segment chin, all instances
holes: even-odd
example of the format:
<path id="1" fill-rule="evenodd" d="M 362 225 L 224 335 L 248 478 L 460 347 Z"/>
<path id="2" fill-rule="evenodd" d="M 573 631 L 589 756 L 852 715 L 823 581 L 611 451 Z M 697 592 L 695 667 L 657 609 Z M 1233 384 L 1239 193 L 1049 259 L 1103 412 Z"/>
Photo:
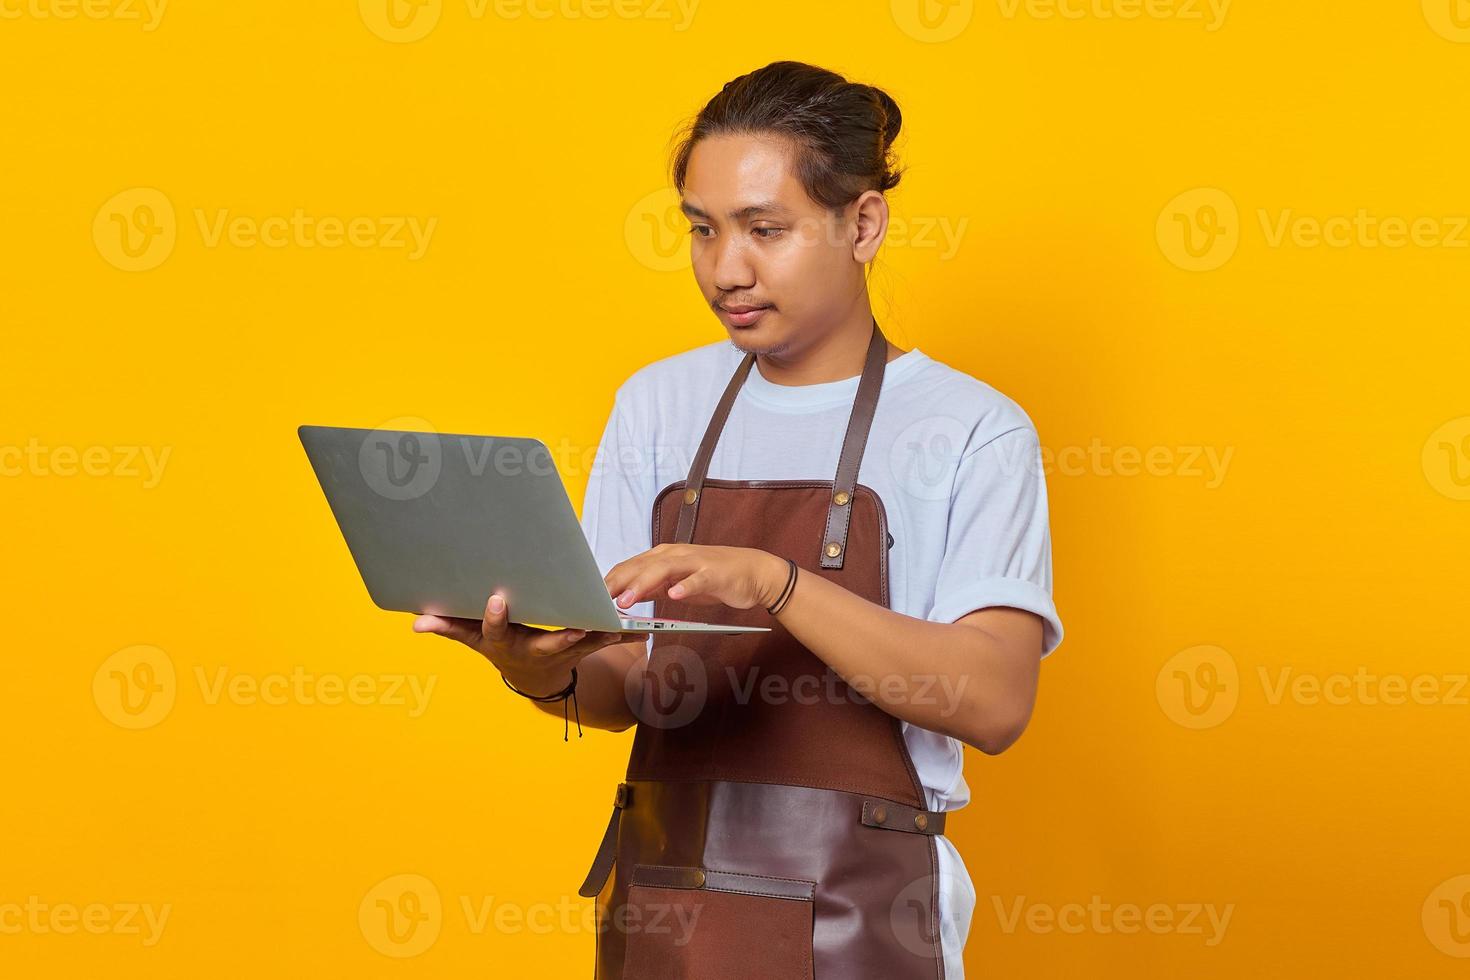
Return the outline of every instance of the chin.
<path id="1" fill-rule="evenodd" d="M 788 350 L 790 346 L 788 342 L 778 342 L 766 344 L 747 335 L 732 337 L 731 342 L 733 346 L 744 353 L 768 356 L 781 354 Z"/>
<path id="2" fill-rule="evenodd" d="M 725 326 L 731 345 L 742 352 L 763 355 L 781 354 L 789 348 L 789 341 L 782 339 L 767 325 L 763 323 L 754 327 L 746 328 Z"/>

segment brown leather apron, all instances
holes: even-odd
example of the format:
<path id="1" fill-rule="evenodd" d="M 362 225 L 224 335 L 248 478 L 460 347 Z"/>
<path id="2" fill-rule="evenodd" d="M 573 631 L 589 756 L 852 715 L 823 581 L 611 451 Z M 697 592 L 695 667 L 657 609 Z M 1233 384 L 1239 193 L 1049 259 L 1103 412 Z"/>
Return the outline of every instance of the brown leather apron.
<path id="1" fill-rule="evenodd" d="M 896 718 L 859 695 L 760 606 L 744 610 L 682 602 L 655 597 L 655 616 L 772 627 L 770 632 L 735 635 L 655 632 L 647 672 L 629 677 L 640 723 L 607 830 L 580 895 L 597 899 L 597 980 L 941 979 L 936 835 L 943 832 L 945 814 L 925 810 L 923 791 Z M 882 500 L 856 479 L 887 361 L 887 341 L 875 323 L 834 480 L 719 480 L 705 476 L 717 439 L 756 355 L 746 354 L 713 413 L 687 478 L 661 489 L 653 505 L 652 540 L 758 548 L 797 561 L 803 575 L 819 575 L 887 608 L 889 535 Z"/>

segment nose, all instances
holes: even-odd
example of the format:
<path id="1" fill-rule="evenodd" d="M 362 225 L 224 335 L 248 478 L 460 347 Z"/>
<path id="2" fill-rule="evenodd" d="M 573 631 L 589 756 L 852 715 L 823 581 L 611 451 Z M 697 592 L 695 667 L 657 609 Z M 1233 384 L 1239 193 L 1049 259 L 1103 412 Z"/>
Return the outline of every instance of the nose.
<path id="1" fill-rule="evenodd" d="M 714 250 L 712 272 L 712 280 L 714 287 L 723 293 L 752 288 L 755 284 L 754 269 L 745 250 L 734 235 L 718 237 L 713 244 Z"/>

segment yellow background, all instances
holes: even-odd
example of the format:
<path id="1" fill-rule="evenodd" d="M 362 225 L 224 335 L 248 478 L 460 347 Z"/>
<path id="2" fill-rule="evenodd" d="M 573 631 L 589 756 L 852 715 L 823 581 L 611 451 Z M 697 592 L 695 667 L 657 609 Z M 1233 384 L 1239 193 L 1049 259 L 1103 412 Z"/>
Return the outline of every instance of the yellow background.
<path id="1" fill-rule="evenodd" d="M 370 426 L 414 416 L 442 431 L 535 434 L 553 447 L 576 504 L 615 387 L 641 364 L 724 336 L 696 294 L 662 190 L 670 132 L 728 79 L 780 57 L 808 60 L 886 87 L 903 106 L 905 179 L 891 199 L 906 228 L 879 257 L 872 288 L 885 333 L 995 385 L 1026 407 L 1048 448 L 1057 599 L 1068 638 L 1046 665 L 1029 732 L 1002 757 L 969 756 L 973 801 L 950 825 L 980 893 L 966 956 L 972 976 L 1460 977 L 1470 945 L 1464 616 L 1470 459 L 1465 228 L 1470 11 L 1461 3 L 1234 2 L 1223 16 L 1196 2 L 1043 5 L 701 1 L 687 22 L 671 0 L 472 7 L 464 0 L 350 2 L 172 2 L 152 24 L 142 3 L 0 0 L 0 300 L 4 623 L 0 904 L 37 902 L 120 917 L 127 902 L 171 910 L 157 943 L 133 931 L 0 931 L 0 972 L 8 976 L 587 976 L 594 946 L 576 891 L 600 836 L 632 733 L 572 735 L 507 692 L 487 663 L 370 605 L 296 439 L 299 422 Z M 252 247 L 200 231 L 223 212 L 257 222 L 301 210 L 313 218 L 437 221 L 425 253 L 376 245 Z M 315 677 L 411 675 L 435 684 L 427 708 L 210 697 L 198 677 L 288 678 L 296 668 Z M 1122 934 L 1111 911 L 1068 931 L 1043 919 L 1087 905 L 1231 909 L 1221 941 L 1182 927 Z M 1361 229 L 1313 246 L 1310 224 L 1359 213 L 1421 224 L 1418 241 L 1391 247 Z M 376 899 L 418 887 L 425 931 L 406 944 L 374 933 Z M 128 728 L 112 682 L 152 664 L 158 717 Z M 129 259 L 114 214 L 166 233 Z M 1333 702 L 1278 683 L 1304 675 L 1346 695 Z M 175 215 L 138 213 L 137 188 L 157 190 Z M 127 451 L 170 454 L 156 482 Z M 1391 705 L 1393 675 L 1423 695 Z M 1229 463 L 1211 479 L 1206 449 Z"/>

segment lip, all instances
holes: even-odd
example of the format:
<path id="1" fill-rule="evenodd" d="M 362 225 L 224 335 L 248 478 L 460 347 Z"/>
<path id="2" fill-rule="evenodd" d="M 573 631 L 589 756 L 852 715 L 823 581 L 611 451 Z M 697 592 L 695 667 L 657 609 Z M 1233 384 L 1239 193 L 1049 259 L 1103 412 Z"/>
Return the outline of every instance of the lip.
<path id="1" fill-rule="evenodd" d="M 757 322 L 770 310 L 770 306 L 756 306 L 740 305 L 729 307 L 717 303 L 717 307 L 731 326 L 744 327 L 752 326 Z"/>

